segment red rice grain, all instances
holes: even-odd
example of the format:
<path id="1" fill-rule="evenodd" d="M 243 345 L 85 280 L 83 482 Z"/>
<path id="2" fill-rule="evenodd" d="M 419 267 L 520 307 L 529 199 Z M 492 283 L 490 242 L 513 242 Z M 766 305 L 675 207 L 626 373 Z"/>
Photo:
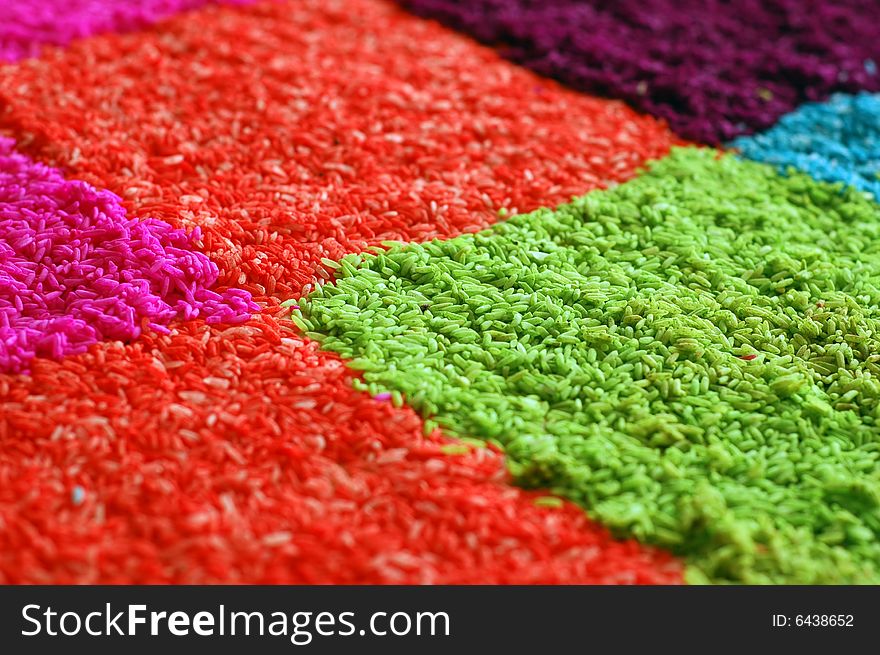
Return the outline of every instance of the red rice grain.
<path id="1" fill-rule="evenodd" d="M 659 120 L 637 114 L 622 103 L 577 94 L 506 62 L 462 36 L 376 0 L 299 0 L 239 8 L 207 8 L 196 19 L 184 14 L 143 33 L 95 37 L 6 68 L 0 80 L 0 130 L 16 138 L 20 148 L 76 177 L 119 194 L 130 214 L 153 216 L 177 225 L 203 227 L 205 251 L 222 270 L 220 284 L 245 287 L 256 295 L 297 295 L 313 276 L 330 276 L 320 258 L 334 259 L 386 240 L 420 240 L 475 231 L 497 220 L 499 210 L 528 211 L 631 177 L 647 159 L 663 156 L 677 140 Z"/>
<path id="2" fill-rule="evenodd" d="M 0 376 L 0 583 L 675 583 L 681 580 L 680 566 L 667 555 L 631 542 L 615 542 L 573 505 L 547 507 L 540 495 L 509 487 L 501 456 L 492 450 L 467 447 L 453 456 L 443 451 L 450 443 L 436 431 L 423 438 L 423 425 L 412 410 L 381 403 L 352 389 L 352 373 L 336 358 L 296 334 L 288 323 L 263 314 L 240 326 L 224 328 L 191 321 L 169 335 L 148 334 L 132 345 L 100 343 L 88 353 L 56 361 L 35 359 L 32 376 Z"/>
<path id="3" fill-rule="evenodd" d="M 377 0 L 299 0 L 177 17 L 142 33 L 97 36 L 4 68 L 0 81 L 0 130 L 29 155 L 121 197 L 129 216 L 162 219 L 177 228 L 201 227 L 204 251 L 220 269 L 219 288 L 241 286 L 269 307 L 244 325 L 225 328 L 195 320 L 171 325 L 171 335 L 148 333 L 129 345 L 106 341 L 59 362 L 35 359 L 30 376 L 0 376 L 0 582 L 73 582 L 680 583 L 681 565 L 667 555 L 635 543 L 615 541 L 574 506 L 510 487 L 498 452 L 451 443 L 407 409 L 352 390 L 353 373 L 272 313 L 278 297 L 300 296 L 316 277 L 329 278 L 339 257 L 391 239 L 420 240 L 478 230 L 507 212 L 532 210 L 631 177 L 647 159 L 664 155 L 676 139 L 663 124 L 615 102 L 582 96 L 523 71 L 466 39 Z"/>

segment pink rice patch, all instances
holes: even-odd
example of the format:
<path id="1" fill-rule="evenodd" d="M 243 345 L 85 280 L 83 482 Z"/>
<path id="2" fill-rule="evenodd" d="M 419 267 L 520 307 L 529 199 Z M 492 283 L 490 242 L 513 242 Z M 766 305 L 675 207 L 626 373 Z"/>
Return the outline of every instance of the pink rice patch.
<path id="1" fill-rule="evenodd" d="M 203 254 L 193 250 L 200 237 L 198 229 L 188 233 L 155 219 L 140 220 L 126 217 L 120 198 L 107 191 L 100 191 L 82 181 L 65 180 L 60 172 L 14 151 L 14 140 L 0 138 L 0 371 L 25 372 L 34 356 L 57 358 L 86 351 L 88 346 L 101 340 L 129 341 L 139 336 L 145 327 L 167 334 L 170 321 L 203 317 L 207 323 L 238 323 L 249 319 L 250 312 L 258 309 L 248 292 L 234 288 L 220 292 L 209 290 L 218 278 L 218 267 Z"/>
<path id="2" fill-rule="evenodd" d="M 17 61 L 24 58 L 38 56 L 43 45 L 65 46 L 75 39 L 106 32 L 126 32 L 144 28 L 177 13 L 194 10 L 210 4 L 246 4 L 253 0 L 126 0 L 122 2 L 118 0 L 1 0 L 0 5 L 0 61 Z"/>

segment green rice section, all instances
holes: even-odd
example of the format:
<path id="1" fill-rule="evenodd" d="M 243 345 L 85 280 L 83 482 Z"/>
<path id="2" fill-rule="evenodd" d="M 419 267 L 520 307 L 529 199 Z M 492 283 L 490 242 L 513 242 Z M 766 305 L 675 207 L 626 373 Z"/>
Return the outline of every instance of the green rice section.
<path id="1" fill-rule="evenodd" d="M 679 149 L 638 178 L 611 190 L 593 192 L 561 207 L 517 216 L 482 233 L 422 244 L 396 245 L 386 252 L 343 258 L 335 281 L 301 300 L 293 319 L 326 348 L 352 360 L 373 393 L 390 390 L 455 436 L 494 442 L 504 449 L 517 484 L 548 489 L 576 501 L 618 534 L 634 536 L 687 557 L 696 578 L 717 582 L 880 583 L 880 383 L 880 308 L 880 208 L 856 191 L 813 181 L 805 175 L 779 176 L 769 167 L 702 149 Z"/>

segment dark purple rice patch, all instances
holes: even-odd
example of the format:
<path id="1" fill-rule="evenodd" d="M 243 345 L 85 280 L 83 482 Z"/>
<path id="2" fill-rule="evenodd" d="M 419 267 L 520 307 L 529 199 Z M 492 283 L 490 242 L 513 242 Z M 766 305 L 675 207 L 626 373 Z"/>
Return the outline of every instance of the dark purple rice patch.
<path id="1" fill-rule="evenodd" d="M 498 49 L 504 56 L 537 72 L 559 80 L 579 90 L 623 99 L 636 108 L 667 120 L 676 132 L 688 139 L 714 144 L 770 127 L 779 117 L 806 101 L 824 100 L 835 91 L 880 90 L 880 1 L 868 0 L 623 0 L 399 0 L 416 14 L 436 19 Z"/>

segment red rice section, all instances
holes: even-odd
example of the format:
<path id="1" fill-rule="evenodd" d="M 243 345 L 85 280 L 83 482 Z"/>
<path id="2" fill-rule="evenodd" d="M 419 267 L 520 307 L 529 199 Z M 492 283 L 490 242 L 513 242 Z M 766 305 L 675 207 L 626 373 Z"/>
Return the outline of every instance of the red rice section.
<path id="1" fill-rule="evenodd" d="M 101 36 L 4 69 L 0 81 L 0 125 L 27 153 L 121 196 L 130 215 L 159 217 L 177 227 L 201 226 L 205 251 L 221 270 L 221 283 L 248 289 L 270 307 L 241 327 L 209 326 L 197 320 L 175 325 L 170 335 L 146 334 L 130 345 L 107 341 L 60 362 L 34 359 L 31 376 L 0 375 L 0 582 L 65 582 L 680 583 L 682 567 L 668 555 L 632 542 L 617 542 L 574 506 L 510 487 L 501 454 L 451 443 L 436 432 L 423 437 L 424 425 L 412 411 L 352 390 L 353 373 L 274 315 L 275 298 L 301 294 L 314 277 L 330 276 L 320 258 L 335 258 L 389 238 L 417 240 L 475 230 L 497 220 L 499 208 L 526 211 L 631 176 L 646 158 L 663 155 L 675 139 L 664 126 L 617 103 L 572 94 L 517 68 L 462 38 L 379 2 L 307 0 L 242 9 L 214 9 L 169 21 L 147 33 Z"/>
<path id="2" fill-rule="evenodd" d="M 58 361 L 35 360 L 33 377 L 0 377 L 3 416 L 0 435 L 0 583 L 210 583 L 217 582 L 282 583 L 674 583 L 680 581 L 679 565 L 666 555 L 630 542 L 614 542 L 573 505 L 546 509 L 535 495 L 508 486 L 501 456 L 493 451 L 450 446 L 437 432 L 424 439 L 420 419 L 409 409 L 398 409 L 351 389 L 351 374 L 338 359 L 299 337 L 284 322 L 262 315 L 244 325 L 224 329 L 191 321 L 172 336 L 148 336 L 127 347 L 103 343 L 89 354 Z"/>
<path id="3" fill-rule="evenodd" d="M 254 294 L 297 295 L 316 271 L 325 277 L 320 257 L 335 259 L 388 239 L 419 241 L 477 230 L 497 221 L 499 209 L 527 211 L 569 200 L 575 195 L 631 177 L 646 159 L 665 155 L 676 138 L 656 119 L 638 115 L 621 103 L 578 95 L 506 62 L 465 38 L 375 0 L 298 0 L 242 9 L 210 9 L 171 20 L 152 33 L 101 36 L 6 69 L 0 81 L 0 128 L 16 138 L 24 151 L 121 196 L 132 213 L 205 228 L 205 252 L 222 268 L 221 285 L 246 284 Z"/>

